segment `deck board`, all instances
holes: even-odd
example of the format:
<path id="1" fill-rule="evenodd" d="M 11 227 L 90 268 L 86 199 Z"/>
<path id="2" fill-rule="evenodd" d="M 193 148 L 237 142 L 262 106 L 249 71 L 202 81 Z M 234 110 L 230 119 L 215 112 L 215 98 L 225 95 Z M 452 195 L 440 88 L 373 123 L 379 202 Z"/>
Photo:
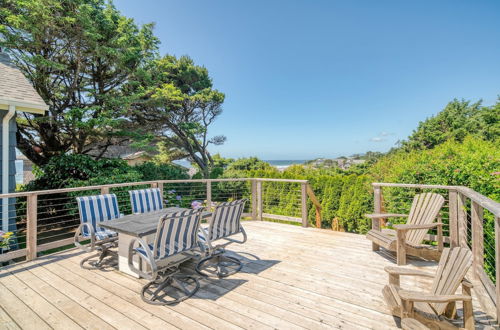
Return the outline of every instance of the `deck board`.
<path id="1" fill-rule="evenodd" d="M 195 296 L 179 305 L 170 307 L 149 305 L 142 301 L 138 293 L 145 282 L 113 270 L 105 271 L 90 271 L 81 269 L 78 264 L 85 254 L 75 249 L 40 258 L 32 262 L 18 264 L 0 270 L 0 328 L 35 329 L 49 328 L 72 329 L 152 329 L 156 328 L 177 329 L 326 329 L 331 328 L 354 329 L 386 329 L 397 328 L 397 321 L 386 311 L 381 291 L 389 279 L 383 268 L 387 265 L 394 265 L 394 257 L 389 254 L 371 252 L 371 242 L 360 235 L 271 223 L 253 221 L 244 223 L 249 239 L 244 245 L 233 245 L 230 250 L 243 260 L 244 266 L 241 272 L 225 279 L 200 279 L 201 288 Z M 422 290 L 429 287 L 429 279 L 409 277 L 402 279 L 402 286 Z M 435 263 L 410 259 L 410 266 L 432 272 L 437 268 Z M 473 306 L 478 320 L 488 321 L 481 312 L 476 299 Z M 184 266 L 183 271 L 193 273 L 193 263 Z"/>

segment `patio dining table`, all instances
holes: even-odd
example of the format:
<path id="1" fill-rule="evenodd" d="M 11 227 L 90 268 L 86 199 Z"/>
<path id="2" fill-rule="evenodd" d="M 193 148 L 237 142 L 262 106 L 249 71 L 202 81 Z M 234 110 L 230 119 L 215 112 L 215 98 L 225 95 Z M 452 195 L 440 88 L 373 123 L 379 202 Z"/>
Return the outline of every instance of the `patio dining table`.
<path id="1" fill-rule="evenodd" d="M 139 277 L 136 273 L 131 270 L 128 264 L 128 252 L 130 241 L 137 237 L 141 238 L 148 244 L 152 243 L 157 230 L 157 226 L 160 218 L 166 214 L 189 210 L 185 208 L 173 207 L 169 207 L 158 211 L 146 213 L 127 215 L 121 218 L 101 223 L 98 226 L 117 232 L 118 234 L 118 269 L 122 272 L 135 277 Z M 206 211 L 202 213 L 202 220 L 209 218 L 213 213 Z M 141 267 L 144 265 L 139 265 L 140 260 L 134 260 L 134 265 Z"/>

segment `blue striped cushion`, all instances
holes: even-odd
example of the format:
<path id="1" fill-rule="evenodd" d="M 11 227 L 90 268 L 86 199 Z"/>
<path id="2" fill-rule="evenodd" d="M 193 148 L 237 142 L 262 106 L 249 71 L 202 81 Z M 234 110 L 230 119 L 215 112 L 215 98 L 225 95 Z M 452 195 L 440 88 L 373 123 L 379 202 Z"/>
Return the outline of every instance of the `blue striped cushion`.
<path id="1" fill-rule="evenodd" d="M 156 235 L 154 244 L 149 244 L 148 247 L 151 251 L 155 259 L 163 259 L 198 247 L 198 232 L 200 220 L 200 214 L 198 210 L 188 210 L 180 212 L 168 214 L 160 219 Z M 146 255 L 146 253 L 141 246 L 135 250 L 144 255 Z M 157 248 L 155 250 L 155 244 Z"/>
<path id="2" fill-rule="evenodd" d="M 136 214 L 141 214 L 143 213 L 157 211 L 163 209 L 163 206 L 161 192 L 159 188 L 152 188 L 148 189 L 135 190 L 129 191 L 132 208 L 132 212 Z"/>
<path id="3" fill-rule="evenodd" d="M 119 218 L 120 216 L 116 194 L 105 194 L 103 195 L 99 195 L 80 197 L 76 197 L 78 205 L 81 223 L 88 223 L 93 229 L 97 239 L 102 239 L 118 235 L 116 233 L 116 232 L 102 228 L 97 225 L 101 222 Z M 90 233 L 85 226 L 82 231 L 83 236 L 90 237 Z"/>
<path id="4" fill-rule="evenodd" d="M 244 199 L 230 202 L 220 203 L 215 209 L 210 223 L 209 232 L 209 238 L 211 241 L 226 237 L 240 232 L 240 221 L 246 201 Z"/>
<path id="5" fill-rule="evenodd" d="M 139 248 L 134 249 L 138 252 L 144 255 L 145 256 L 147 256 L 146 251 L 141 247 L 137 247 Z M 153 252 L 153 244 L 148 244 L 148 246 L 151 252 L 152 250 Z"/>

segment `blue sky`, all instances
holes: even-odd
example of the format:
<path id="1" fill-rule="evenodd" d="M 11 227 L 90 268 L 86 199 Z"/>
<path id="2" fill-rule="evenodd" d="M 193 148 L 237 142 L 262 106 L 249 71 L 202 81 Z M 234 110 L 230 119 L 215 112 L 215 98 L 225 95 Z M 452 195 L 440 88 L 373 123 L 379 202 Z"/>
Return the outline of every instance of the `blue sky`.
<path id="1" fill-rule="evenodd" d="M 226 157 L 258 156 L 263 159 L 310 159 L 318 157 L 333 157 L 368 151 L 387 151 L 399 140 L 407 137 L 420 121 L 438 112 L 453 98 L 482 99 L 486 105 L 494 103 L 500 93 L 500 1 L 318 1 L 299 1 L 171 0 L 165 1 L 143 0 L 115 0 L 115 5 L 127 16 L 132 17 L 139 23 L 156 22 L 155 34 L 161 39 L 161 54 L 188 55 L 198 64 L 207 67 L 213 79 L 214 87 L 226 94 L 225 111 L 209 131 L 214 135 L 225 134 L 228 139 L 225 145 L 212 148 L 212 152 L 219 152 Z"/>

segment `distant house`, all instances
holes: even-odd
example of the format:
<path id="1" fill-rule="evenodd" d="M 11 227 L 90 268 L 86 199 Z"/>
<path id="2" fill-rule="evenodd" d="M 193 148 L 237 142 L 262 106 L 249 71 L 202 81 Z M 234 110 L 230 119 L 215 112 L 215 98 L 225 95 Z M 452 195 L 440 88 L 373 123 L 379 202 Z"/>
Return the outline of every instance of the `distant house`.
<path id="1" fill-rule="evenodd" d="M 28 159 L 28 158 L 21 154 L 16 157 L 16 160 L 22 162 L 22 184 L 27 184 L 35 179 L 35 178 L 32 171 L 33 171 L 33 162 Z"/>
<path id="2" fill-rule="evenodd" d="M 2 152 L 0 156 L 1 169 L 0 176 L 2 184 L 2 193 L 7 193 L 15 191 L 15 184 L 16 135 L 17 127 L 15 118 L 17 112 L 25 112 L 39 114 L 44 114 L 48 107 L 44 101 L 19 69 L 11 61 L 8 55 L 0 50 L 0 119 L 3 123 L 0 125 Z M 6 199 L 5 197 L 2 201 L 2 222 L 1 231 L 15 230 L 15 198 Z"/>
<path id="3" fill-rule="evenodd" d="M 129 166 L 139 165 L 152 159 L 152 156 L 148 153 L 144 151 L 140 151 L 129 154 L 127 154 L 120 157 L 127 162 Z"/>

